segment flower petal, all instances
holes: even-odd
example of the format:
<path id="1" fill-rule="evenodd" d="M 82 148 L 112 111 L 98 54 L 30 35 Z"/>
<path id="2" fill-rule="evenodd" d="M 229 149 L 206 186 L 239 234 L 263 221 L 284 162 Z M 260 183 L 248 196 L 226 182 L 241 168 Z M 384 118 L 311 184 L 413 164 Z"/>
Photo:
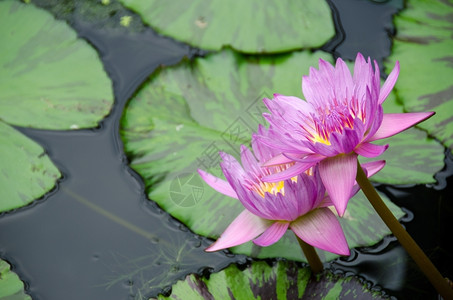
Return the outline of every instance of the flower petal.
<path id="1" fill-rule="evenodd" d="M 245 209 L 228 227 L 222 234 L 218 240 L 207 248 L 204 250 L 207 252 L 211 252 L 239 245 L 249 241 L 253 239 L 262 233 L 268 228 L 272 225 L 272 221 L 266 220 L 254 215 Z"/>
<path id="2" fill-rule="evenodd" d="M 351 191 L 354 184 L 357 172 L 357 154 L 349 154 L 347 155 L 340 155 L 322 160 L 319 165 L 320 176 L 333 203 L 340 217 L 341 215 L 342 217 L 346 209 L 346 207 L 351 195 Z"/>
<path id="3" fill-rule="evenodd" d="M 379 97 L 378 104 L 382 104 L 385 100 L 393 88 L 397 80 L 399 74 L 400 68 L 399 62 L 397 61 L 394 68 L 393 69 L 387 78 L 380 91 Z"/>
<path id="4" fill-rule="evenodd" d="M 366 142 L 359 144 L 359 146 L 353 151 L 360 155 L 366 157 L 371 158 L 379 156 L 387 150 L 389 145 L 388 144 L 384 145 L 377 145 Z"/>
<path id="5" fill-rule="evenodd" d="M 380 160 L 376 161 L 368 162 L 361 164 L 362 168 L 368 177 L 370 177 L 374 175 L 382 169 L 385 165 L 385 160 Z"/>
<path id="6" fill-rule="evenodd" d="M 369 162 L 361 164 L 361 166 L 363 170 L 368 178 L 372 176 L 381 170 L 385 165 L 385 161 L 384 160 L 381 160 L 377 161 Z M 360 189 L 360 187 L 356 181 L 351 192 L 351 198 L 355 196 L 358 192 Z"/>
<path id="7" fill-rule="evenodd" d="M 261 172 L 260 167 L 256 159 L 250 150 L 245 145 L 241 145 L 240 151 L 241 161 L 243 167 L 246 172 L 250 172 L 254 174 L 260 174 Z"/>
<path id="8" fill-rule="evenodd" d="M 384 114 L 383 119 L 381 125 L 374 135 L 366 140 L 369 142 L 389 137 L 407 129 L 412 126 L 427 119 L 436 113 L 434 112 L 418 112 L 414 113 L 400 113 Z"/>
<path id="9" fill-rule="evenodd" d="M 344 233 L 338 220 L 332 211 L 328 208 L 320 208 L 312 211 L 307 214 L 302 216 L 298 219 L 290 224 L 290 227 L 297 236 L 307 243 L 317 248 L 341 255 L 350 255 L 350 251 Z"/>
<path id="10" fill-rule="evenodd" d="M 262 178 L 262 181 L 267 182 L 276 182 L 288 179 L 292 177 L 296 176 L 305 171 L 317 163 L 315 162 L 309 162 L 305 163 L 297 162 L 294 165 L 283 171 L 266 176 Z"/>
<path id="11" fill-rule="evenodd" d="M 262 246 L 262 247 L 271 245 L 278 241 L 285 233 L 289 226 L 289 222 L 275 222 L 262 234 L 256 239 L 252 241 L 257 245 Z"/>
<path id="12" fill-rule="evenodd" d="M 277 165 L 290 163 L 294 161 L 294 159 L 287 157 L 288 156 L 282 153 L 270 159 L 263 164 L 264 167 L 268 167 Z M 295 157 L 298 157 L 298 155 L 295 155 Z"/>
<path id="13" fill-rule="evenodd" d="M 352 78 L 351 73 L 345 62 L 341 58 L 337 58 L 335 69 L 335 79 L 334 83 L 335 89 L 335 95 L 340 101 L 344 101 L 344 99 L 350 99 L 353 88 L 353 82 Z"/>
<path id="14" fill-rule="evenodd" d="M 220 178 L 214 176 L 198 168 L 198 172 L 202 179 L 210 186 L 217 191 L 227 196 L 238 199 L 238 197 L 236 193 L 229 183 L 227 181 Z"/>
<path id="15" fill-rule="evenodd" d="M 247 176 L 244 170 L 237 160 L 232 156 L 226 153 L 222 152 L 219 153 L 223 161 L 220 164 L 222 171 L 225 176 L 226 179 L 230 184 L 234 189 L 234 179 L 242 180 L 247 177 Z"/>

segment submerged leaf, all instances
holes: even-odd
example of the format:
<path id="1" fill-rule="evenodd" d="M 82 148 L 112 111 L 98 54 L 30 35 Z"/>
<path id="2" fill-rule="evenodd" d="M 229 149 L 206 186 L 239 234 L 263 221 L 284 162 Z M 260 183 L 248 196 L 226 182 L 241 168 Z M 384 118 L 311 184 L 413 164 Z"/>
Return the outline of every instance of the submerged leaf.
<path id="1" fill-rule="evenodd" d="M 289 261 L 278 261 L 271 265 L 265 262 L 259 261 L 253 263 L 244 270 L 239 269 L 236 265 L 232 265 L 220 272 L 211 275 L 209 279 L 196 275 L 188 275 L 184 281 L 177 282 L 172 288 L 171 295 L 167 297 L 159 295 L 158 299 L 277 299 L 284 300 L 291 299 L 386 299 L 381 293 L 371 291 L 365 283 L 355 277 L 344 277 L 327 272 L 312 278 L 310 268 L 301 268 L 296 263 Z"/>
<path id="2" fill-rule="evenodd" d="M 335 31 L 331 11 L 326 1 L 320 0 L 310 0 L 298 1 L 280 0 L 224 1 L 220 0 L 206 1 L 201 0 L 189 1 L 179 0 L 175 1 L 157 0 L 119 0 L 127 7 L 139 13 L 143 19 L 160 33 L 167 35 L 196 47 L 208 50 L 219 50 L 225 46 L 230 46 L 239 51 L 249 53 L 267 53 L 286 52 L 292 50 L 304 48 L 314 48 L 322 45 L 335 35 Z"/>

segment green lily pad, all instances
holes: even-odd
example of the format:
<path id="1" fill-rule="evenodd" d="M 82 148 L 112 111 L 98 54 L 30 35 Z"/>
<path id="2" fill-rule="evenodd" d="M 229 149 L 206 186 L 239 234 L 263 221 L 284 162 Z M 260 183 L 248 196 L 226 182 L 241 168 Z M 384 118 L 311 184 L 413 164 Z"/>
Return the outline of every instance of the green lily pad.
<path id="1" fill-rule="evenodd" d="M 218 0 L 209 1 L 197 0 L 193 1 L 139 0 L 119 0 L 127 7 L 139 13 L 144 20 L 158 32 L 202 49 L 216 51 L 225 46 L 229 46 L 241 52 L 250 53 L 267 53 L 286 52 L 297 49 L 306 48 L 315 48 L 322 45 L 335 35 L 335 31 L 330 8 L 325 1 L 316 0 L 294 1 L 284 0 L 280 1 L 274 0 L 237 1 L 233 2 Z"/>
<path id="2" fill-rule="evenodd" d="M 61 177 L 60 173 L 45 153 L 43 148 L 10 126 L 0 121 L 0 193 L 1 197 L 0 206 L 0 212 L 9 210 L 23 206 L 40 197 L 46 192 L 52 189 L 57 179 Z"/>
<path id="3" fill-rule="evenodd" d="M 25 294 L 24 288 L 24 284 L 16 274 L 10 270 L 10 265 L 4 260 L 0 259 L 0 300 L 30 300 L 32 299 L 29 295 Z"/>
<path id="4" fill-rule="evenodd" d="M 397 34 L 393 43 L 392 54 L 388 65 L 390 69 L 397 59 L 401 64 L 401 72 L 395 88 L 398 96 L 398 100 L 402 102 L 406 111 L 435 111 L 436 115 L 429 120 L 422 123 L 418 126 L 424 129 L 431 135 L 438 139 L 446 146 L 453 149 L 453 93 L 453 56 L 452 52 L 453 42 L 451 35 L 453 28 L 453 20 L 451 16 L 453 12 L 453 6 L 446 1 L 434 0 L 423 1 L 419 0 L 408 0 L 406 9 L 394 18 L 397 30 Z"/>
<path id="5" fill-rule="evenodd" d="M 372 292 L 365 283 L 355 277 L 344 277 L 327 272 L 313 277 L 309 268 L 301 268 L 295 262 L 279 261 L 270 266 L 267 262 L 258 261 L 253 263 L 244 270 L 239 269 L 236 265 L 232 265 L 220 272 L 210 275 L 209 279 L 193 274 L 186 277 L 184 281 L 179 281 L 173 286 L 171 295 L 167 297 L 159 294 L 158 299 L 191 299 L 195 300 L 214 299 L 279 299 L 283 300 L 292 299 L 387 299 L 378 292 Z"/>
<path id="6" fill-rule="evenodd" d="M 9 126 L 13 125 L 43 129 L 73 129 L 93 127 L 108 114 L 113 103 L 112 85 L 95 50 L 86 42 L 77 38 L 76 33 L 64 22 L 58 21 L 46 11 L 16 1 L 6 0 L 0 2 L 0 79 L 0 131 L 1 135 L 0 154 L 1 177 L 0 188 L 0 212 L 26 205 L 50 190 L 61 175 L 40 146 Z"/>
<path id="7" fill-rule="evenodd" d="M 123 116 L 121 133 L 131 165 L 144 179 L 149 198 L 157 202 L 160 206 L 195 232 L 201 235 L 217 238 L 243 209 L 239 201 L 222 195 L 205 184 L 196 172 L 199 167 L 217 176 L 221 176 L 218 151 L 222 150 L 237 156 L 240 144 L 249 145 L 252 132 L 256 130 L 259 123 L 266 124 L 261 115 L 266 110 L 261 99 L 271 95 L 270 90 L 289 95 L 299 95 L 301 73 L 317 63 L 319 58 L 330 59 L 325 53 L 295 52 L 287 55 L 270 57 L 248 57 L 228 50 L 205 58 L 184 62 L 173 68 L 163 69 L 151 78 L 130 102 Z M 372 245 L 390 232 L 374 214 L 369 204 L 358 196 L 349 203 L 348 210 L 351 216 L 343 218 L 345 231 L 351 247 Z M 251 243 L 234 248 L 233 252 L 246 254 L 256 257 L 284 257 L 297 260 L 304 260 L 295 237 L 289 233 L 274 246 L 263 248 L 253 247 Z M 398 207 L 389 204 L 397 217 L 401 217 L 403 213 Z M 334 258 L 333 254 L 319 253 L 323 260 Z M 373 224 L 372 229 L 358 224 L 369 224 Z"/>
<path id="8" fill-rule="evenodd" d="M 373 181 L 388 184 L 418 184 L 435 183 L 436 181 L 433 175 L 441 170 L 444 166 L 444 148 L 440 143 L 429 137 L 425 131 L 413 127 L 395 136 L 374 142 L 381 145 L 389 144 L 389 149 L 378 158 L 386 160 L 386 165 L 383 170 L 379 172 L 371 178 Z M 403 106 L 398 104 L 394 91 L 383 104 L 385 113 L 400 113 L 404 112 Z M 362 158 L 363 162 L 376 160 L 374 159 Z"/>
<path id="9" fill-rule="evenodd" d="M 111 81 L 106 74 L 95 50 L 85 41 L 77 38 L 77 34 L 64 22 L 55 20 L 53 16 L 47 12 L 30 5 L 23 4 L 17 1 L 6 0 L 0 2 L 0 79 L 0 119 L 9 124 L 21 126 L 45 129 L 73 129 L 94 127 L 108 114 L 113 102 L 113 94 Z"/>

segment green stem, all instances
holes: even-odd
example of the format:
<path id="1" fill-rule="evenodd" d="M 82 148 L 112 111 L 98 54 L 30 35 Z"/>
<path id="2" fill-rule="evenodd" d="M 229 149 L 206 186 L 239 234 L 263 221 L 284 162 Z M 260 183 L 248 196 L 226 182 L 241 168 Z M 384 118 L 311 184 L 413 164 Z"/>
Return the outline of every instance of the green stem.
<path id="1" fill-rule="evenodd" d="M 319 257 L 316 252 L 315 248 L 312 246 L 306 243 L 302 240 L 296 235 L 297 239 L 302 250 L 305 256 L 306 257 L 312 272 L 315 274 L 319 273 L 323 271 L 323 265 Z"/>
<path id="2" fill-rule="evenodd" d="M 446 279 L 444 278 L 425 254 L 395 217 L 380 197 L 375 189 L 365 174 L 358 161 L 356 181 L 359 185 L 373 207 L 384 222 L 422 271 L 444 300 L 453 300 L 453 290 L 449 285 Z"/>

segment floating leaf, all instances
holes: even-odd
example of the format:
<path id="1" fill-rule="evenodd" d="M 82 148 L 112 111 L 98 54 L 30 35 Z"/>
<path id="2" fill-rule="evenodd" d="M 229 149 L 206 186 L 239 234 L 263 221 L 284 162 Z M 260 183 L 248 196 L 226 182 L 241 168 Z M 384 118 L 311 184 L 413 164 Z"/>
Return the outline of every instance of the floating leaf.
<path id="1" fill-rule="evenodd" d="M 335 31 L 330 8 L 325 1 L 315 0 L 294 1 L 284 0 L 273 0 L 237 1 L 233 2 L 220 0 L 207 1 L 199 0 L 192 1 L 140 0 L 120 0 L 124 5 L 140 14 L 146 23 L 150 24 L 156 31 L 199 48 L 216 51 L 225 46 L 230 46 L 239 51 L 249 53 L 265 53 L 286 52 L 292 50 L 304 48 L 314 48 L 322 45 L 335 35 Z"/>
<path id="2" fill-rule="evenodd" d="M 419 127 L 427 130 L 429 134 L 435 137 L 452 150 L 453 148 L 453 96 L 453 52 L 453 42 L 451 35 L 453 28 L 453 20 L 451 16 L 453 12 L 453 5 L 447 1 L 433 0 L 408 0 L 406 9 L 394 18 L 397 32 L 393 45 L 392 53 L 388 68 L 393 67 L 394 61 L 399 60 L 401 64 L 401 71 L 396 86 L 397 97 L 404 105 L 405 111 L 436 111 L 436 115 L 429 120 L 421 123 Z"/>
<path id="3" fill-rule="evenodd" d="M 42 148 L 37 144 L 10 126 L 0 121 L 0 191 L 1 195 L 0 208 L 0 212 L 9 210 L 23 206 L 38 198 L 54 187 L 55 182 L 61 175 L 57 168 L 53 164 Z"/>
<path id="4" fill-rule="evenodd" d="M 0 212 L 24 205 L 41 196 L 52 188 L 55 182 L 61 175 L 45 154 L 42 148 L 6 124 L 45 129 L 73 129 L 93 127 L 109 112 L 113 101 L 112 86 L 94 49 L 86 42 L 77 38 L 76 33 L 64 22 L 56 20 L 47 12 L 30 5 L 23 4 L 18 1 L 5 0 L 0 2 L 0 86 L 0 129 L 1 135 L 0 154 L 1 177 L 0 202 Z"/>
<path id="5" fill-rule="evenodd" d="M 389 144 L 388 150 L 378 158 L 386 160 L 386 165 L 383 170 L 379 172 L 371 178 L 374 181 L 389 184 L 407 184 L 434 183 L 435 180 L 433 175 L 441 170 L 444 166 L 444 148 L 441 144 L 429 137 L 426 132 L 416 128 L 411 128 L 395 136 L 374 142 L 381 145 Z M 384 103 L 384 111 L 387 113 L 402 113 L 404 108 L 396 103 L 395 93 L 391 93 L 387 100 Z M 377 160 L 375 159 L 361 158 L 362 162 Z"/>
<path id="6" fill-rule="evenodd" d="M 202 181 L 196 171 L 200 168 L 221 177 L 218 151 L 222 150 L 237 156 L 240 143 L 249 145 L 252 132 L 256 130 L 258 123 L 266 123 L 260 114 L 266 110 L 261 99 L 270 95 L 269 90 L 290 95 L 300 95 L 300 80 L 303 70 L 307 71 L 309 66 L 316 65 L 319 57 L 330 60 L 325 54 L 300 52 L 274 57 L 248 57 L 228 50 L 205 58 L 185 62 L 174 68 L 163 69 L 148 82 L 130 102 L 123 116 L 121 134 L 132 166 L 145 180 L 149 198 L 155 201 L 164 209 L 199 234 L 216 238 L 225 230 L 228 225 L 243 209 L 239 201 L 219 194 Z M 349 203 L 350 218 L 346 217 L 341 220 L 350 224 L 344 225 L 350 247 L 371 245 L 390 232 L 374 213 L 368 202 L 358 196 Z M 270 247 L 258 248 L 249 243 L 232 249 L 237 253 L 243 253 L 257 257 L 285 257 L 297 260 L 303 259 L 297 242 L 289 232 L 280 242 Z M 397 217 L 402 217 L 402 211 L 394 205 L 389 204 Z M 333 259 L 333 254 L 320 254 L 324 260 Z M 373 227 L 359 227 L 359 223 L 366 224 L 373 222 Z"/>
<path id="7" fill-rule="evenodd" d="M 112 85 L 104 70 L 97 54 L 85 40 L 77 39 L 76 33 L 64 22 L 55 20 L 48 12 L 16 1 L 0 1 L 0 79 L 0 119 L 7 123 L 14 125 L 47 129 L 72 129 L 93 127 L 109 113 L 113 100 Z"/>
<path id="8" fill-rule="evenodd" d="M 0 259 L 0 300 L 31 300 L 31 297 L 24 292 L 24 284 L 16 274 L 10 270 L 10 265 L 4 260 Z"/>
<path id="9" fill-rule="evenodd" d="M 258 261 L 253 263 L 244 270 L 240 270 L 236 265 L 232 265 L 218 273 L 211 274 L 209 279 L 196 275 L 188 275 L 184 281 L 179 281 L 173 286 L 171 295 L 167 297 L 159 295 L 158 299 L 192 299 L 196 300 L 211 299 L 279 299 L 283 300 L 292 299 L 386 299 L 380 293 L 371 291 L 362 281 L 354 277 L 344 277 L 326 272 L 315 277 L 311 277 L 311 272 L 309 268 L 300 268 L 295 262 L 279 261 L 270 266 L 267 262 Z"/>

